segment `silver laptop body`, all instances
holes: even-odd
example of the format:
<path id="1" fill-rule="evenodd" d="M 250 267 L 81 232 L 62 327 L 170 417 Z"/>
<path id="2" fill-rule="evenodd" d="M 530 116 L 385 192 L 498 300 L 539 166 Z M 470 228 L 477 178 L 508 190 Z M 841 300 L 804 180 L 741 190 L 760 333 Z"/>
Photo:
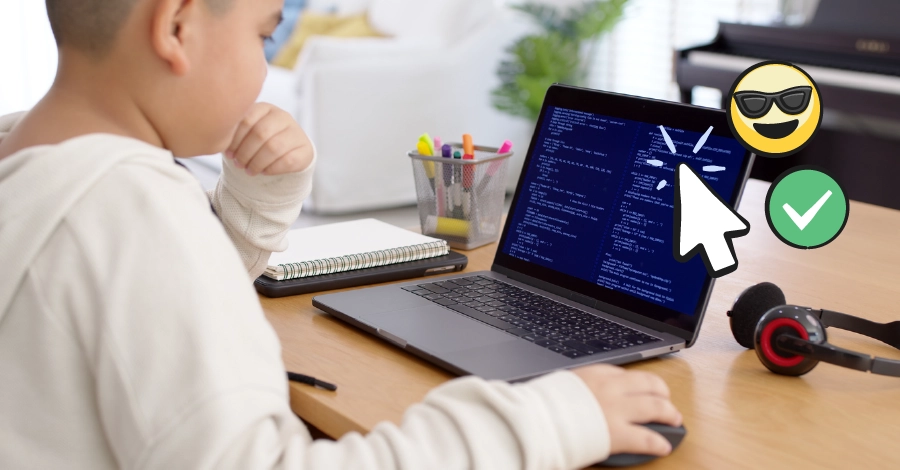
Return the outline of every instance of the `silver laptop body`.
<path id="1" fill-rule="evenodd" d="M 719 176 L 733 181 L 722 183 L 724 199 L 736 207 L 753 159 L 731 136 L 723 111 L 555 85 L 548 92 L 491 270 L 433 278 L 423 278 L 403 283 L 316 296 L 312 305 L 330 314 L 456 374 L 472 374 L 488 379 L 523 380 L 552 371 L 592 363 L 622 364 L 672 353 L 694 344 L 714 284 L 697 256 L 686 264 L 674 264 L 671 248 L 671 225 L 667 227 L 669 244 L 642 259 L 649 271 L 658 265 L 663 273 L 645 279 L 655 279 L 643 291 L 652 290 L 653 282 L 690 283 L 680 311 L 657 293 L 652 299 L 630 294 L 638 291 L 623 280 L 636 275 L 605 273 L 605 285 L 572 277 L 520 254 L 510 255 L 511 237 L 522 231 L 523 223 L 519 211 L 528 204 L 527 187 L 539 164 L 534 156 L 551 115 L 558 119 L 560 110 L 590 113 L 599 124 L 603 118 L 641 124 L 639 139 L 645 139 L 665 165 L 643 166 L 635 156 L 633 166 L 650 178 L 661 179 L 677 165 L 680 157 L 668 154 L 663 142 L 650 134 L 657 125 L 671 126 L 680 151 L 682 147 L 678 135 L 694 139 L 710 126 L 716 128 L 709 140 L 733 153 L 728 157 L 722 149 L 708 153 L 733 170 Z M 671 210 L 664 205 L 652 209 L 671 224 Z M 600 255 L 573 261 L 597 264 Z M 677 301 L 681 291 L 671 288 L 670 296 Z M 619 256 L 612 247 L 603 259 Z M 684 149 L 685 158 L 690 159 L 690 149 Z"/>

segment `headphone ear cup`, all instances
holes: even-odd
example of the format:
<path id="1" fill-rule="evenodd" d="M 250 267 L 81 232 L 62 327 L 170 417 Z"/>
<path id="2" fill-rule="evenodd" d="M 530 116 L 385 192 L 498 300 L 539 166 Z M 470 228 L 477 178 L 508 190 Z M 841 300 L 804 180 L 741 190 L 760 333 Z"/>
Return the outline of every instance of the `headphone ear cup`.
<path id="1" fill-rule="evenodd" d="M 779 287 L 772 283 L 764 282 L 745 289 L 736 300 L 732 308 L 729 312 L 731 330 L 736 341 L 747 349 L 754 349 L 754 333 L 761 317 L 772 308 L 786 304 L 785 296 Z"/>
<path id="2" fill-rule="evenodd" d="M 771 371 L 778 374 L 792 376 L 800 376 L 810 371 L 820 362 L 813 357 L 784 352 L 777 349 L 775 345 L 777 336 L 786 335 L 793 336 L 816 343 L 823 343 L 827 340 L 824 326 L 804 308 L 790 305 L 782 305 L 769 310 L 760 318 L 754 333 L 754 342 L 756 354 L 761 362 Z"/>

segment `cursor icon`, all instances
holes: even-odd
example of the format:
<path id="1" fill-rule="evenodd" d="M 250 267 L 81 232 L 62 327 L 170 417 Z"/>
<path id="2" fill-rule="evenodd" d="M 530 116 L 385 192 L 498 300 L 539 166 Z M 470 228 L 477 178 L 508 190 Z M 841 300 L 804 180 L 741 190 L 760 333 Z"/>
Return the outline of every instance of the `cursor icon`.
<path id="1" fill-rule="evenodd" d="M 675 259 L 681 262 L 686 262 L 699 252 L 710 276 L 717 278 L 737 270 L 738 263 L 731 239 L 747 235 L 750 229 L 749 223 L 731 208 L 685 163 L 680 163 L 676 170 L 675 186 L 673 252 Z"/>

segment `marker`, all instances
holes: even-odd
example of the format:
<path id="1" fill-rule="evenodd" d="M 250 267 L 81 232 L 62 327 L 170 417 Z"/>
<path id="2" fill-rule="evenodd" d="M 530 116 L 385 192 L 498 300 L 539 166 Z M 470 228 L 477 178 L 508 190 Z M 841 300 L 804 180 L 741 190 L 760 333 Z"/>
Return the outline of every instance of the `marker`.
<path id="1" fill-rule="evenodd" d="M 508 153 L 512 148 L 513 144 L 510 140 L 506 140 L 502 145 L 498 151 L 497 153 L 500 154 Z"/>
<path id="2" fill-rule="evenodd" d="M 445 164 L 443 170 L 443 175 L 444 181 L 446 185 L 450 185 L 452 182 L 452 176 L 453 170 L 451 164 Z M 448 144 L 441 146 L 442 153 L 442 157 L 448 159 L 452 158 L 452 147 Z"/>
<path id="3" fill-rule="evenodd" d="M 333 384 L 319 380 L 313 377 L 301 374 L 287 371 L 287 376 L 290 381 L 306 384 L 312 386 L 321 388 L 330 391 L 336 391 L 337 387 Z"/>
<path id="4" fill-rule="evenodd" d="M 475 152 L 472 135 L 468 134 L 463 134 L 463 149 L 464 151 L 463 160 L 473 160 Z M 464 170 L 463 185 L 466 190 L 471 189 L 474 181 L 474 166 L 470 165 L 465 165 Z"/>
<path id="5" fill-rule="evenodd" d="M 473 202 L 472 203 L 473 193 L 470 191 L 466 190 L 463 196 L 462 201 L 462 218 L 466 220 L 471 220 L 470 218 L 471 210 Z"/>
<path id="6" fill-rule="evenodd" d="M 451 191 L 453 179 L 453 163 L 442 163 L 442 170 L 444 185 L 437 185 L 442 190 L 439 199 L 439 216 L 444 216 L 446 211 L 452 211 L 452 203 L 443 195 L 445 195 L 444 191 Z M 452 159 L 452 147 L 448 144 L 441 146 L 442 157 L 448 159 Z"/>
<path id="7" fill-rule="evenodd" d="M 462 181 L 462 169 L 460 164 L 455 164 L 453 169 L 454 171 L 453 176 L 454 180 L 453 187 L 453 206 L 452 214 L 454 218 L 462 218 L 462 212 L 460 191 L 460 184 Z M 457 149 L 453 155 L 456 160 L 462 159 L 461 153 Z"/>
<path id="8" fill-rule="evenodd" d="M 433 157 L 436 153 L 436 148 L 434 145 L 434 140 L 426 132 L 420 136 L 419 141 L 425 143 L 428 147 L 430 151 L 429 155 Z M 436 147 L 439 148 L 441 147 Z"/>
<path id="9" fill-rule="evenodd" d="M 442 141 L 440 137 L 434 137 L 433 142 L 434 148 L 436 152 L 438 149 L 442 149 L 443 145 L 442 146 Z"/>
<path id="10" fill-rule="evenodd" d="M 419 154 L 425 156 L 433 156 L 433 153 L 429 145 L 422 141 L 417 142 L 417 149 Z"/>
<path id="11" fill-rule="evenodd" d="M 474 150 L 473 139 L 470 134 L 463 134 L 463 145 L 464 155 L 471 155 L 474 159 Z"/>
<path id="12" fill-rule="evenodd" d="M 434 178 L 435 175 L 434 162 L 430 161 L 422 160 L 422 164 L 424 168 L 427 177 L 433 190 L 435 189 L 435 185 Z M 429 145 L 424 142 L 420 140 L 417 144 L 417 150 L 420 155 L 427 156 L 433 156 L 433 152 L 430 150 Z"/>
<path id="13" fill-rule="evenodd" d="M 436 188 L 437 206 L 437 215 L 442 217 L 446 215 L 446 209 L 447 201 L 445 193 L 445 186 L 437 183 Z"/>
<path id="14" fill-rule="evenodd" d="M 470 190 L 473 185 L 475 177 L 475 169 L 474 165 L 465 165 L 464 168 L 463 186 L 466 190 Z M 466 154 L 463 156 L 463 160 L 474 160 L 474 155 L 470 154 Z"/>
<path id="15" fill-rule="evenodd" d="M 494 176 L 501 167 L 506 159 L 500 159 L 490 163 L 486 171 L 486 175 L 479 184 L 476 191 L 479 195 L 483 193 L 491 177 Z M 500 155 L 508 153 L 512 150 L 513 145 L 510 140 L 506 140 L 501 146 L 496 154 Z"/>

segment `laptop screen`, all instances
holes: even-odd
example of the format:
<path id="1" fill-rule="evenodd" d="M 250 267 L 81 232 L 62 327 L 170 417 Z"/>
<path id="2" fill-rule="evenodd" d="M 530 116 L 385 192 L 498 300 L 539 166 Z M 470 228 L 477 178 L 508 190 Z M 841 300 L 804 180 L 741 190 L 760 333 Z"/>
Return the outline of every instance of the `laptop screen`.
<path id="1" fill-rule="evenodd" d="M 673 232 L 674 170 L 679 162 L 686 162 L 726 201 L 734 202 L 747 169 L 748 153 L 735 138 L 697 129 L 725 122 L 691 123 L 692 131 L 664 122 L 638 120 L 552 105 L 547 102 L 527 160 L 499 251 L 509 257 L 565 275 L 556 280 L 575 278 L 595 286 L 589 293 L 592 298 L 686 329 L 698 321 L 687 318 L 702 312 L 710 285 L 704 264 L 698 255 L 685 264 L 674 259 L 672 246 Z"/>

